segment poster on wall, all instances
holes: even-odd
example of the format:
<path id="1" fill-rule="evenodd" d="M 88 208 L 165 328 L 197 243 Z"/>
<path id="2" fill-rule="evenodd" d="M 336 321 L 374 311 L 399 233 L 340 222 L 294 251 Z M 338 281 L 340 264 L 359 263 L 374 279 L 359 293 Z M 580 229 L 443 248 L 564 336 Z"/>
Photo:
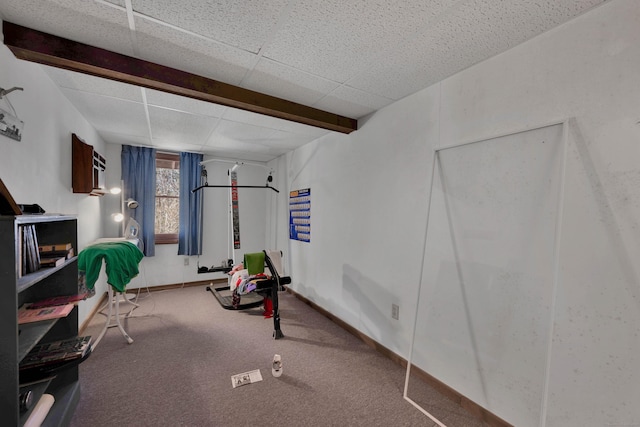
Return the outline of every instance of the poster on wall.
<path id="1" fill-rule="evenodd" d="M 310 242 L 310 189 L 299 189 L 301 190 L 291 191 L 290 194 L 289 208 L 290 214 L 290 239 L 306 242 Z"/>
<path id="2" fill-rule="evenodd" d="M 8 137 L 17 141 L 21 141 L 22 135 L 22 130 L 24 126 L 24 122 L 8 112 L 0 108 L 0 134 Z"/>
<path id="3" fill-rule="evenodd" d="M 240 237 L 239 214 L 239 210 L 237 180 L 237 172 L 233 171 L 230 173 L 231 189 L 232 217 L 233 239 L 234 249 L 240 249 Z"/>

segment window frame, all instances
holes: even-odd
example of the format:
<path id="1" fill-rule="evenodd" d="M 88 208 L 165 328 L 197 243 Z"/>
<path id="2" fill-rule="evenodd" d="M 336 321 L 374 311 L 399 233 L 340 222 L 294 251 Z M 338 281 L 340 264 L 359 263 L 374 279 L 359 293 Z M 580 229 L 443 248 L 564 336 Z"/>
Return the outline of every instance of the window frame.
<path id="1" fill-rule="evenodd" d="M 158 152 L 156 154 L 156 169 L 160 168 L 175 169 L 180 170 L 180 157 L 178 153 Z M 155 214 L 154 217 L 154 224 L 155 244 L 178 244 L 178 233 L 167 233 L 165 234 L 155 233 Z M 179 196 L 159 196 L 155 193 L 154 198 L 154 204 L 158 197 L 165 198 L 177 198 L 179 201 Z"/>

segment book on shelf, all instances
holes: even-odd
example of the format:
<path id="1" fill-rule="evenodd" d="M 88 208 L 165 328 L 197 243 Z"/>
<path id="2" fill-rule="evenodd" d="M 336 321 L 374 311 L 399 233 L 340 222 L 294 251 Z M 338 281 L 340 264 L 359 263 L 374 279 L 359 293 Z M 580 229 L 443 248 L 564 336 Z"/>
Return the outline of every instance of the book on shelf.
<path id="1" fill-rule="evenodd" d="M 41 258 L 40 261 L 40 268 L 51 268 L 59 266 L 63 264 L 64 264 L 66 258 L 62 257 L 58 258 Z"/>
<path id="2" fill-rule="evenodd" d="M 74 303 L 69 303 L 69 304 L 31 309 L 24 305 L 18 310 L 18 324 L 22 324 L 65 317 L 74 309 Z"/>
<path id="3" fill-rule="evenodd" d="M 57 251 L 45 251 L 39 250 L 40 256 L 42 258 L 59 258 L 61 257 L 67 259 L 71 259 L 75 255 L 73 247 L 67 250 Z"/>
<path id="4" fill-rule="evenodd" d="M 25 275 L 37 271 L 40 267 L 40 254 L 38 250 L 38 243 L 35 225 L 33 224 L 27 224 L 19 226 L 21 238 L 18 251 L 21 255 L 21 275 Z"/>
<path id="5" fill-rule="evenodd" d="M 76 303 L 89 297 L 89 293 L 86 292 L 73 295 L 57 296 L 48 298 L 31 303 L 26 306 L 27 309 L 36 309 L 40 308 L 71 304 Z"/>
<path id="6" fill-rule="evenodd" d="M 71 243 L 57 243 L 59 244 L 43 245 L 38 246 L 38 251 L 42 253 L 43 252 L 66 252 L 73 248 Z"/>
<path id="7" fill-rule="evenodd" d="M 85 357 L 90 352 L 92 338 L 89 336 L 80 336 L 73 338 L 40 344 L 36 345 L 25 357 L 20 363 L 19 368 L 22 371 L 39 367 L 55 365 Z"/>

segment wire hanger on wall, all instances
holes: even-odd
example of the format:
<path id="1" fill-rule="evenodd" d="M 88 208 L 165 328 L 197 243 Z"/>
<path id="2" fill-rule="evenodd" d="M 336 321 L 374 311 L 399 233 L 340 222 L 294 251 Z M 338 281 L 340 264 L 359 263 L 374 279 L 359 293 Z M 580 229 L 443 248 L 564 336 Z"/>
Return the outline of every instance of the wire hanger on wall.
<path id="1" fill-rule="evenodd" d="M 19 117 L 18 116 L 15 110 L 7 97 L 5 96 L 12 92 L 16 90 L 24 91 L 22 90 L 25 90 L 21 87 L 13 87 L 11 88 L 6 90 L 2 88 L 0 88 L 0 99 L 3 99 L 4 96 L 7 104 L 11 109 L 12 111 L 11 113 L 17 118 Z"/>

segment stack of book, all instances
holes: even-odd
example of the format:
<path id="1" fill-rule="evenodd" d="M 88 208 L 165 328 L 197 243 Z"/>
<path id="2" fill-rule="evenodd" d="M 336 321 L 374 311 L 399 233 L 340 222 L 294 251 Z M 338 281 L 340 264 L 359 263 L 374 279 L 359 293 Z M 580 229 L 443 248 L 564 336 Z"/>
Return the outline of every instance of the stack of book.
<path id="1" fill-rule="evenodd" d="M 74 255 L 74 250 L 71 243 L 60 243 L 62 244 L 44 245 L 38 246 L 38 251 L 40 259 L 40 268 L 53 267 L 59 266 L 65 262 L 65 260 L 72 258 Z"/>
<path id="2" fill-rule="evenodd" d="M 52 375 L 61 370 L 78 364 L 85 360 L 91 353 L 91 336 L 82 336 L 68 339 L 39 344 L 34 347 L 20 363 L 19 367 L 21 383 L 35 381 L 40 378 Z"/>
<path id="3" fill-rule="evenodd" d="M 25 304 L 19 308 L 18 315 L 18 324 L 22 324 L 65 317 L 70 313 L 77 302 L 87 298 L 90 294 L 86 293 L 81 293 L 75 295 L 59 296 L 48 298 L 31 303 Z"/>

